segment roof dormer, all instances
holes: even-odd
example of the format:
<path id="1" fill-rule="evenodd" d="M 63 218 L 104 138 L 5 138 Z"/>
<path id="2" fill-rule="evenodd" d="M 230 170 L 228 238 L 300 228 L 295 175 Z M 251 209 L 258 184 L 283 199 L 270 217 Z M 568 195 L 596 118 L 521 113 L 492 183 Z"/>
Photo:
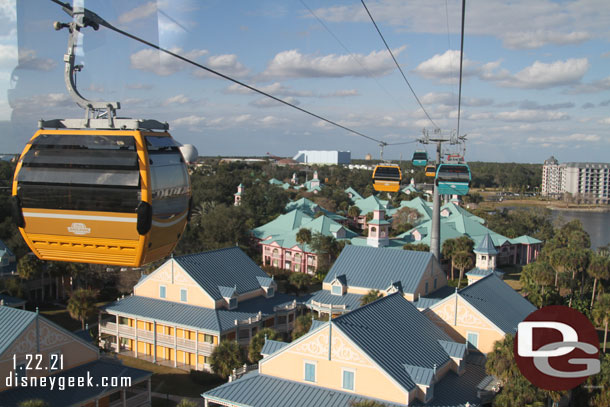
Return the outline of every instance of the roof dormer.
<path id="1" fill-rule="evenodd" d="M 345 294 L 347 290 L 347 285 L 346 276 L 344 275 L 338 275 L 340 276 L 335 276 L 335 277 L 331 283 L 331 294 L 334 295 L 341 296 Z"/>
<path id="2" fill-rule="evenodd" d="M 257 279 L 262 289 L 264 290 L 266 298 L 270 298 L 274 297 L 276 289 L 277 289 L 277 285 L 275 282 L 273 277 L 257 277 Z"/>
<path id="3" fill-rule="evenodd" d="M 229 310 L 237 308 L 238 304 L 238 296 L 237 292 L 236 287 L 230 287 L 218 286 L 219 291 L 221 295 L 225 301 Z"/>
<path id="4" fill-rule="evenodd" d="M 402 285 L 400 281 L 396 282 L 392 282 L 388 288 L 386 289 L 387 295 L 389 295 L 398 292 L 402 293 L 403 291 Z"/>

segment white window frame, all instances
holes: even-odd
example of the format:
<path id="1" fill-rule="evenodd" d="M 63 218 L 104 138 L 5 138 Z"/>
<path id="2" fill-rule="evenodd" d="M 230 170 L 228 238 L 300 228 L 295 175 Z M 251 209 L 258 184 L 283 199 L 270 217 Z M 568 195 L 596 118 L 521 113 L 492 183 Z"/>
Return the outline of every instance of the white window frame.
<path id="1" fill-rule="evenodd" d="M 233 297 L 231 298 L 230 298 L 228 303 L 229 307 L 229 309 L 234 309 L 238 307 L 238 299 L 237 297 Z M 232 304 L 232 303 L 234 303 L 233 307 Z"/>
<path id="2" fill-rule="evenodd" d="M 168 298 L 167 297 L 167 287 L 164 285 L 159 285 L 159 298 L 164 299 Z M 164 295 L 160 295 L 162 294 L 162 290 Z"/>
<path id="3" fill-rule="evenodd" d="M 355 392 L 356 384 L 356 370 L 351 368 L 347 368 L 343 367 L 342 369 L 341 367 L 341 389 L 345 391 Z M 352 383 L 353 387 L 352 389 L 346 388 L 345 386 L 344 377 L 345 379 L 344 374 L 346 372 L 352 373 L 353 377 Z"/>
<path id="4" fill-rule="evenodd" d="M 343 295 L 343 288 L 342 286 L 338 284 L 335 284 L 331 286 L 331 295 L 335 295 L 338 296 Z M 339 292 L 335 292 L 335 289 L 339 289 Z"/>
<path id="5" fill-rule="evenodd" d="M 478 349 L 479 335 L 479 333 L 474 331 L 467 331 L 466 334 L 466 342 L 468 347 L 472 347 L 476 349 Z M 470 334 L 475 335 L 476 339 L 476 344 L 473 345 L 468 339 L 469 335 L 472 335 Z"/>
<path id="6" fill-rule="evenodd" d="M 181 288 L 180 291 L 180 298 L 181 302 L 188 302 L 188 289 L 184 288 Z M 183 297 L 183 292 L 184 294 L 184 300 Z"/>
<path id="7" fill-rule="evenodd" d="M 303 363 L 303 380 L 306 382 L 313 383 L 317 383 L 317 363 L 316 361 L 308 360 L 304 360 Z M 314 380 L 312 381 L 307 380 L 306 377 L 307 370 L 306 368 L 308 364 L 314 366 Z"/>
<path id="8" fill-rule="evenodd" d="M 274 288 L 275 287 L 271 286 L 267 288 L 267 298 L 270 298 L 274 296 L 275 292 Z"/>

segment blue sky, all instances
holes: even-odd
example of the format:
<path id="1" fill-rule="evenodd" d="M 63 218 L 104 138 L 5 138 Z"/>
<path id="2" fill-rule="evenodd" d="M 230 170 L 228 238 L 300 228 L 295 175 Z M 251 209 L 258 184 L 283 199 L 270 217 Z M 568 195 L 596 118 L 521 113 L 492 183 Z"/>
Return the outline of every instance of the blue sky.
<path id="1" fill-rule="evenodd" d="M 400 75 L 359 1 L 276 0 L 258 1 L 139 0 L 119 1 L 84 1 L 85 5 L 114 25 L 351 128 L 387 143 L 411 141 L 421 136 L 422 128 L 434 129 Z M 539 163 L 553 154 L 561 161 L 606 161 L 610 150 L 610 7 L 606 0 L 556 1 L 543 0 L 467 1 L 462 110 L 460 134 L 467 134 L 466 160 Z M 81 93 L 92 100 L 121 101 L 119 115 L 168 121 L 174 137 L 181 142 L 194 144 L 202 155 L 293 155 L 300 149 L 351 149 L 353 157 L 380 156 L 376 144 L 267 99 L 102 28 L 98 32 L 85 28 L 77 63 L 85 65 L 77 80 Z M 51 22 L 70 18 L 49 0 L 0 0 L 0 105 L 0 152 L 18 152 L 35 130 L 39 118 L 80 117 L 84 115 L 68 97 L 63 80 L 63 57 L 67 43 L 67 31 L 53 31 Z M 370 0 L 366 3 L 421 101 L 435 123 L 446 133 L 456 129 L 461 5 L 460 0 Z M 410 158 L 416 143 L 385 148 L 385 158 Z"/>

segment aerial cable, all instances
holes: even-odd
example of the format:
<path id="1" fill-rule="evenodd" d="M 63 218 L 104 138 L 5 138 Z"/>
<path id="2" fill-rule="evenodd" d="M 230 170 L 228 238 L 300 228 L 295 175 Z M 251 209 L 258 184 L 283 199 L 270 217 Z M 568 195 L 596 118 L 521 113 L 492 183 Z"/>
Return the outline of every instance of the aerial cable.
<path id="1" fill-rule="evenodd" d="M 384 37 L 363 0 L 360 0 L 370 18 L 377 31 L 401 74 L 415 98 L 421 108 L 426 115 L 429 120 L 434 126 L 437 130 L 439 128 L 430 116 L 419 99 L 399 64 L 398 63 L 394 55 L 386 41 Z"/>
<path id="2" fill-rule="evenodd" d="M 318 119 L 347 131 L 375 142 L 386 144 L 384 142 L 342 125 L 336 122 L 309 111 L 254 87 L 208 67 L 168 50 L 148 41 L 115 27 L 94 13 L 87 9 L 83 9 L 87 17 L 97 25 L 101 25 L 113 31 L 165 53 L 192 65 L 228 80 L 257 93 L 272 99 L 278 102 L 307 114 Z M 70 15 L 72 15 L 73 9 L 69 3 L 64 3 L 59 0 L 49 0 L 59 5 Z"/>
<path id="3" fill-rule="evenodd" d="M 465 0 L 462 0 L 462 9 L 461 32 L 461 36 L 460 59 L 459 82 L 458 104 L 457 127 L 457 132 L 456 134 L 459 138 L 460 134 L 460 126 L 461 104 L 462 78 L 463 70 L 463 60 L 464 38 L 465 16 Z"/>
<path id="4" fill-rule="evenodd" d="M 341 46 L 350 56 L 354 61 L 358 63 L 363 70 L 372 77 L 380 88 L 399 106 L 406 111 L 407 109 L 389 92 L 369 70 L 361 63 L 359 59 L 355 57 L 353 52 L 349 49 L 347 47 L 334 33 L 324 22 L 303 0 L 299 0 L 303 5 L 309 12 L 326 30 Z"/>

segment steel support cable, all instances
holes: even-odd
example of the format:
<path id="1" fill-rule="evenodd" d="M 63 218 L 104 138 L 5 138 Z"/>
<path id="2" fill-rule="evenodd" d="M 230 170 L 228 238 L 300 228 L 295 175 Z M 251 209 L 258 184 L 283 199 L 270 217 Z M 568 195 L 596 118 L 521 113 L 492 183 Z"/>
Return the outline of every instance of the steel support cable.
<path id="1" fill-rule="evenodd" d="M 465 0 L 462 0 L 462 9 L 461 32 L 461 37 L 460 58 L 459 81 L 458 103 L 457 132 L 456 134 L 459 138 L 460 134 L 460 126 L 461 104 L 462 81 L 463 63 L 464 36 L 465 18 Z"/>
<path id="2" fill-rule="evenodd" d="M 366 5 L 363 0 L 361 2 L 381 38 L 392 58 L 395 64 L 399 70 L 403 78 L 411 91 L 417 102 L 427 117 L 429 121 L 433 124 L 436 129 L 440 129 L 432 119 L 426 110 L 416 94 L 414 90 L 396 59 L 379 28 Z"/>
<path id="3" fill-rule="evenodd" d="M 318 119 L 352 133 L 378 143 L 384 143 L 384 142 L 342 125 L 338 123 L 290 103 L 270 94 L 215 70 L 207 67 L 171 51 L 163 48 L 158 45 L 148 41 L 115 27 L 94 13 L 89 12 L 97 18 L 95 22 L 117 33 L 137 41 L 157 50 L 165 53 L 185 62 L 223 78 L 262 95 L 307 114 Z M 70 14 L 72 8 L 68 3 L 64 3 L 58 0 L 50 0 L 61 6 Z"/>

